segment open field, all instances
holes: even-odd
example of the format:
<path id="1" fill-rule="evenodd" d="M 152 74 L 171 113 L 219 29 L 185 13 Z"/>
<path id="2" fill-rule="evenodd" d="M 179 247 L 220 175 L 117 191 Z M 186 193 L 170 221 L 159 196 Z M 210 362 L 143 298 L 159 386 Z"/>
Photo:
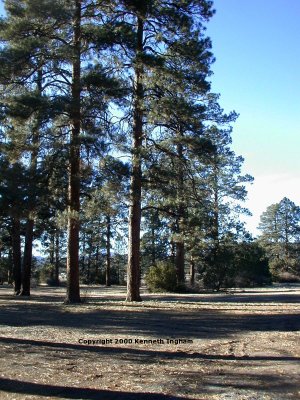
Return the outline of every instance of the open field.
<path id="1" fill-rule="evenodd" d="M 81 305 L 63 305 L 64 288 L 39 287 L 32 290 L 32 298 L 15 298 L 10 287 L 0 287 L 0 399 L 99 399 L 103 400 L 120 399 L 196 399 L 223 400 L 300 399 L 300 286 L 237 290 L 226 293 L 210 293 L 175 295 L 167 294 L 150 294 L 143 290 L 143 303 L 124 303 L 125 288 L 83 287 L 81 296 L 87 301 Z"/>

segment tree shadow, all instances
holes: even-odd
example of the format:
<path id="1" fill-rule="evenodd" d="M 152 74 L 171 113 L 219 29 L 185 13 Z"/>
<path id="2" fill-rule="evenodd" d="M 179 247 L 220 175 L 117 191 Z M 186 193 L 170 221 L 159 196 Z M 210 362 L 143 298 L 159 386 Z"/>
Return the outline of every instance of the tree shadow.
<path id="1" fill-rule="evenodd" d="M 244 357 L 229 355 L 180 352 L 172 352 L 146 349 L 118 348 L 61 343 L 23 339 L 1 338 L 0 341 L 10 345 L 16 352 L 18 346 L 28 346 L 28 352 L 35 351 L 34 347 L 38 347 L 38 354 L 44 359 L 48 359 L 53 348 L 55 354 L 59 350 L 70 350 L 71 354 L 65 353 L 63 357 L 68 359 L 72 358 L 76 364 L 79 359 L 89 361 L 85 352 L 94 352 L 107 358 L 99 357 L 109 363 L 111 359 L 118 362 L 116 356 L 122 356 L 122 368 L 125 361 L 133 362 L 138 371 L 140 361 L 149 364 L 158 363 L 162 360 L 171 361 L 171 365 L 178 365 L 178 369 L 165 370 L 167 380 L 163 381 L 164 392 L 171 393 L 176 393 L 176 396 L 159 393 L 151 393 L 147 392 L 139 393 L 93 389 L 86 387 L 70 387 L 28 382 L 4 378 L 0 378 L 0 390 L 12 393 L 60 398 L 90 400 L 112 400 L 116 399 L 129 400 L 147 399 L 152 400 L 167 399 L 171 400 L 187 399 L 186 394 L 191 399 L 202 394 L 214 395 L 231 392 L 233 399 L 236 392 L 239 396 L 252 390 L 256 394 L 255 398 L 265 394 L 284 393 L 287 399 L 296 394 L 299 389 L 299 384 L 295 378 L 274 373 L 264 373 L 270 366 L 269 362 L 288 362 L 299 363 L 299 357 L 274 356 L 256 356 Z M 216 362 L 208 370 L 204 370 L 200 367 L 199 372 L 192 369 L 202 365 L 206 365 L 207 361 Z M 190 359 L 191 363 L 189 369 L 183 369 L 180 362 L 184 360 L 185 365 Z M 239 372 L 240 367 L 247 372 Z M 234 360 L 234 368 L 231 367 Z M 262 366 L 262 372 L 258 372 Z M 286 367 L 290 369 L 290 364 Z"/>
<path id="2" fill-rule="evenodd" d="M 117 310 L 113 309 L 81 307 L 79 313 L 77 307 L 63 307 L 59 305 L 35 303 L 14 302 L 2 307 L 0 318 L 0 324 L 8 326 L 25 327 L 46 326 L 62 328 L 71 328 L 75 331 L 85 331 L 85 335 L 97 335 L 110 333 L 114 339 L 119 333 L 136 337 L 147 336 L 159 338 L 211 338 L 223 338 L 238 332 L 268 332 L 273 331 L 290 332 L 300 330 L 300 314 L 250 314 L 242 315 L 215 309 L 206 309 L 202 310 L 192 309 L 179 310 L 170 308 L 166 309 L 145 308 L 139 310 L 134 307 Z"/>
<path id="3" fill-rule="evenodd" d="M 241 304 L 239 303 L 253 304 L 257 305 L 260 303 L 300 303 L 300 297 L 298 293 L 280 293 L 272 292 L 268 293 L 254 292 L 246 292 L 241 293 L 222 293 L 224 292 L 217 293 L 190 295 L 179 295 L 181 296 L 173 295 L 147 295 L 143 296 L 143 300 L 152 300 L 166 302 L 170 302 L 195 303 L 234 303 Z"/>
<path id="4" fill-rule="evenodd" d="M 153 293 L 149 293 L 145 287 L 141 288 L 141 292 L 142 298 L 145 302 L 158 301 L 162 303 L 172 302 L 189 303 L 234 303 L 241 304 L 241 303 L 258 305 L 261 303 L 300 303 L 300 297 L 299 295 L 300 285 L 295 285 L 292 287 L 283 287 L 279 293 L 280 288 L 269 288 L 257 290 L 251 289 L 239 289 L 220 292 L 218 293 L 209 290 L 198 293 L 185 293 L 181 294 L 171 293 L 163 293 L 157 294 Z M 44 303 L 46 302 L 59 303 L 63 302 L 65 295 L 65 288 L 61 287 L 52 287 L 42 286 L 32 289 L 32 296 L 26 299 L 23 297 L 13 295 L 13 289 L 6 286 L 0 288 L 0 298 L 19 301 L 26 300 Z M 95 304 L 106 302 L 121 302 L 125 300 L 126 294 L 126 288 L 117 286 L 106 287 L 104 286 L 81 286 L 81 293 L 83 301 L 88 303 Z"/>
<path id="5" fill-rule="evenodd" d="M 0 378 L 0 390 L 8 392 L 30 395 L 47 396 L 51 396 L 57 398 L 91 400 L 169 400 L 185 399 L 182 397 L 171 396 L 159 393 L 139 393 L 119 391 L 100 390 L 96 389 L 76 387 L 58 386 L 34 383 L 4 378 Z"/>
<path id="6" fill-rule="evenodd" d="M 117 347 L 102 345 L 89 345 L 59 342 L 53 342 L 41 340 L 28 339 L 12 338 L 0 337 L 0 343 L 6 343 L 14 346 L 19 345 L 31 347 L 34 346 L 57 350 L 59 349 L 68 350 L 83 351 L 108 355 L 116 355 L 118 354 L 130 356 L 136 356 L 137 359 L 144 362 L 148 359 L 159 357 L 163 357 L 165 359 L 191 359 L 204 360 L 237 361 L 248 362 L 252 361 L 256 362 L 265 361 L 269 362 L 273 361 L 278 362 L 291 362 L 300 363 L 300 357 L 286 356 L 239 356 L 228 354 L 211 354 L 195 352 L 177 351 L 176 352 L 147 349 L 143 348 Z M 29 351 L 33 351 L 32 347 Z"/>
<path id="7" fill-rule="evenodd" d="M 189 393 L 191 396 L 199 394 L 219 395 L 226 394 L 226 398 L 250 398 L 249 395 L 254 399 L 266 398 L 265 395 L 269 398 L 280 399 L 298 398 L 299 384 L 296 380 L 292 381 L 289 377 L 284 377 L 277 374 L 259 373 L 253 373 L 250 368 L 249 373 L 242 373 L 226 369 L 213 374 L 206 374 L 202 375 L 194 372 L 182 372 L 180 381 L 176 379 L 172 383 L 175 392 L 179 393 L 183 391 L 182 381 L 189 389 Z M 283 395 L 284 397 L 277 397 L 277 395 Z"/>

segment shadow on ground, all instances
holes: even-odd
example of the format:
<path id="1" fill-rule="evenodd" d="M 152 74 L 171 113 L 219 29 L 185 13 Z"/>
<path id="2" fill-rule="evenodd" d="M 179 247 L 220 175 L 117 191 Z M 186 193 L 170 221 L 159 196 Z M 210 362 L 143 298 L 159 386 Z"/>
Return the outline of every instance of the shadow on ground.
<path id="1" fill-rule="evenodd" d="M 250 314 L 242 315 L 227 311 L 226 313 L 215 309 L 192 310 L 160 309 L 150 308 L 137 309 L 133 307 L 118 310 L 110 309 L 81 308 L 65 307 L 40 303 L 15 302 L 2 307 L 0 317 L 0 325 L 20 327 L 48 326 L 55 327 L 61 327 L 84 330 L 86 335 L 92 332 L 97 335 L 109 332 L 113 335 L 122 334 L 127 334 L 132 336 L 145 335 L 159 338 L 170 337 L 201 338 L 221 338 L 237 332 L 266 331 L 277 331 L 288 332 L 300 330 L 300 314 L 294 314 Z"/>
<path id="2" fill-rule="evenodd" d="M 165 400 L 170 400 L 185 399 L 182 397 L 176 397 L 162 394 L 150 393 L 138 393 L 115 391 L 102 390 L 86 388 L 82 388 L 41 384 L 10 379 L 0 378 L 0 390 L 7 392 L 41 396 L 52 396 L 56 398 L 76 399 L 87 400 Z"/>
<path id="3" fill-rule="evenodd" d="M 119 354 L 123 357 L 125 356 L 132 360 L 136 357 L 137 360 L 141 360 L 146 363 L 148 358 L 150 361 L 156 357 L 162 357 L 165 359 L 187 359 L 208 360 L 235 361 L 250 362 L 270 361 L 274 362 L 291 362 L 300 363 L 300 357 L 284 356 L 237 356 L 229 354 L 205 354 L 197 352 L 193 352 L 177 351 L 175 352 L 155 350 L 150 350 L 143 348 L 127 348 L 117 347 L 88 345 L 68 343 L 63 343 L 28 339 L 10 338 L 0 337 L 0 343 L 12 345 L 14 347 L 18 345 L 24 346 L 30 352 L 34 351 L 34 347 L 41 347 L 48 350 L 54 349 L 55 351 L 60 349 L 80 352 L 84 351 L 106 355 L 115 355 Z"/>

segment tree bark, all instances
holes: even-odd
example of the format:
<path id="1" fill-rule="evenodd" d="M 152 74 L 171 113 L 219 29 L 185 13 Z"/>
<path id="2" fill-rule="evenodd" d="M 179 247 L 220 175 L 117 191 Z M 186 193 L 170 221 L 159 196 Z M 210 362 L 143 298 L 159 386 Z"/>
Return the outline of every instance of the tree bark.
<path id="1" fill-rule="evenodd" d="M 140 240 L 141 218 L 141 196 L 142 182 L 141 159 L 141 152 L 143 136 L 143 66 L 140 57 L 143 51 L 143 18 L 137 17 L 137 39 L 136 58 L 135 71 L 134 104 L 133 129 L 132 160 L 132 169 L 130 185 L 130 199 L 129 222 L 129 234 L 127 280 L 127 301 L 141 301 L 140 292 Z"/>
<path id="2" fill-rule="evenodd" d="M 22 274 L 21 265 L 21 250 L 20 227 L 20 220 L 17 218 L 13 218 L 12 221 L 12 232 L 11 236 L 12 242 L 12 250 L 13 270 L 13 274 L 14 294 L 19 295 L 21 291 Z"/>
<path id="3" fill-rule="evenodd" d="M 72 89 L 71 124 L 70 150 L 69 159 L 69 173 L 68 196 L 68 233 L 67 256 L 67 289 L 65 303 L 80 303 L 79 272 L 79 236 L 80 224 L 79 220 L 80 204 L 80 140 L 81 118 L 81 36 L 81 0 L 75 0 L 75 9 L 73 25 L 73 54 L 72 77 Z"/>

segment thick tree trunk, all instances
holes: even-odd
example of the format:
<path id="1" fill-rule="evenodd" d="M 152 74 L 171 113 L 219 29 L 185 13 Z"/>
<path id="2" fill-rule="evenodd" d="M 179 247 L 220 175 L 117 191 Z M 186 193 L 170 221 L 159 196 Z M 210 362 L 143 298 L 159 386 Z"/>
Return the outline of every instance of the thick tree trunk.
<path id="1" fill-rule="evenodd" d="M 130 185 L 130 199 L 129 222 L 129 234 L 127 280 L 127 301 L 141 301 L 140 292 L 140 240 L 141 218 L 141 195 L 142 183 L 141 160 L 141 152 L 143 136 L 143 67 L 140 58 L 143 51 L 143 20 L 138 17 L 137 28 L 137 44 L 136 55 L 137 57 L 135 69 L 135 85 L 133 131 L 132 160 L 132 169 Z"/>
<path id="2" fill-rule="evenodd" d="M 20 220 L 17 218 L 13 218 L 12 221 L 12 232 L 11 236 L 12 244 L 12 250 L 13 270 L 13 274 L 14 294 L 19 295 L 21 291 L 22 274 L 21 265 L 21 250 L 20 227 Z"/>
<path id="3" fill-rule="evenodd" d="M 73 36 L 73 59 L 72 82 L 72 98 L 71 121 L 70 153 L 69 156 L 69 177 L 68 200 L 68 233 L 67 256 L 67 290 L 65 303 L 77 303 L 81 302 L 80 296 L 79 279 L 79 236 L 80 224 L 79 220 L 80 202 L 80 140 L 81 118 L 81 84 L 80 80 L 81 76 L 81 0 L 75 0 L 75 10 L 73 27 L 74 31 Z"/>
<path id="4" fill-rule="evenodd" d="M 31 279 L 32 259 L 33 236 L 34 225 L 34 221 L 31 217 L 27 220 L 26 227 L 25 242 L 23 260 L 22 283 L 22 290 L 21 295 L 24 296 L 30 296 L 30 283 Z"/>
<path id="5" fill-rule="evenodd" d="M 107 287 L 111 286 L 111 220 L 109 215 L 107 215 L 106 218 L 106 285 Z"/>

